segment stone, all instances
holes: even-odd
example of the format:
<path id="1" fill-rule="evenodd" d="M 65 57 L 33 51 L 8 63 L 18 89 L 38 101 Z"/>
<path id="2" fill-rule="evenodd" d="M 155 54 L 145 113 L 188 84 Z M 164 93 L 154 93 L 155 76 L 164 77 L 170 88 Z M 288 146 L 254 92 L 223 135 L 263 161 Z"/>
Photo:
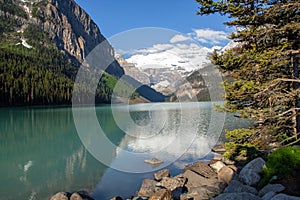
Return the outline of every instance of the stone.
<path id="1" fill-rule="evenodd" d="M 189 199 L 198 200 L 209 200 L 213 198 L 214 196 L 218 194 L 214 190 L 210 190 L 210 188 L 205 187 L 201 186 L 203 187 L 192 188 L 188 193 L 185 193 L 180 196 L 180 200 L 191 200 Z"/>
<path id="2" fill-rule="evenodd" d="M 269 184 L 265 186 L 259 191 L 258 195 L 261 197 L 268 193 L 269 192 L 274 191 L 272 192 L 279 193 L 285 190 L 285 187 L 283 185 L 279 184 Z"/>
<path id="3" fill-rule="evenodd" d="M 152 195 L 149 199 L 150 200 L 172 200 L 172 198 L 171 191 L 167 189 L 161 189 L 159 190 Z"/>
<path id="4" fill-rule="evenodd" d="M 220 161 L 224 160 L 224 157 L 220 154 L 216 153 L 215 155 L 214 153 L 214 156 L 212 160 Z"/>
<path id="5" fill-rule="evenodd" d="M 148 160 L 143 161 L 146 163 L 152 165 L 159 165 L 163 163 L 164 162 L 156 158 L 152 158 Z"/>
<path id="6" fill-rule="evenodd" d="M 267 193 L 262 197 L 262 200 L 270 200 L 277 194 L 275 192 L 271 191 Z"/>
<path id="7" fill-rule="evenodd" d="M 215 163 L 210 165 L 211 168 L 213 169 L 217 172 L 218 172 L 225 166 L 226 166 L 223 162 L 219 161 L 215 162 Z"/>
<path id="8" fill-rule="evenodd" d="M 218 179 L 221 181 L 226 183 L 227 184 L 231 183 L 230 182 L 233 178 L 235 173 L 234 172 L 232 169 L 226 166 L 222 167 L 218 173 Z"/>
<path id="9" fill-rule="evenodd" d="M 156 181 L 160 181 L 165 177 L 170 177 L 170 171 L 168 169 L 165 169 L 161 170 L 154 174 L 154 178 Z"/>
<path id="10" fill-rule="evenodd" d="M 50 200 L 68 200 L 70 196 L 70 193 L 64 192 L 59 192 L 57 193 L 50 198 Z"/>
<path id="11" fill-rule="evenodd" d="M 224 193 L 238 193 L 245 192 L 250 193 L 256 195 L 258 194 L 257 190 L 254 188 L 250 186 L 242 184 L 242 183 L 236 180 L 232 180 L 228 186 L 228 187 L 225 188 Z"/>
<path id="12" fill-rule="evenodd" d="M 157 183 L 156 186 L 161 187 L 163 187 L 171 191 L 172 197 L 175 199 L 179 199 L 181 194 L 184 190 L 184 186 L 186 182 L 187 179 L 183 177 L 175 177 L 171 178 L 167 177 L 165 177 L 160 181 L 162 182 Z"/>
<path id="13" fill-rule="evenodd" d="M 238 168 L 234 165 L 226 165 L 234 171 L 237 172 L 238 170 Z"/>
<path id="14" fill-rule="evenodd" d="M 212 149 L 213 152 L 217 153 L 222 154 L 226 152 L 226 150 L 223 144 L 216 144 Z"/>
<path id="15" fill-rule="evenodd" d="M 142 185 L 138 193 L 138 196 L 146 197 L 150 197 L 151 196 L 155 193 L 157 189 L 156 186 L 157 182 L 153 180 L 148 179 L 144 179 Z"/>
<path id="16" fill-rule="evenodd" d="M 217 175 L 215 171 L 205 163 L 200 161 L 201 162 L 198 162 L 190 166 L 186 167 L 185 166 L 185 171 L 188 170 L 189 170 L 193 171 L 202 176 L 208 178 L 217 178 Z"/>
<path id="17" fill-rule="evenodd" d="M 83 198 L 77 193 L 73 193 L 70 198 L 70 200 L 83 200 Z"/>
<path id="18" fill-rule="evenodd" d="M 117 196 L 117 197 L 112 198 L 111 200 L 123 200 L 122 197 Z"/>
<path id="19" fill-rule="evenodd" d="M 284 194 L 279 194 L 275 195 L 272 199 L 271 197 L 271 200 L 300 200 L 300 197 L 292 196 Z"/>
<path id="20" fill-rule="evenodd" d="M 265 165 L 265 161 L 261 158 L 260 157 L 255 159 L 250 162 L 245 166 L 244 166 L 239 175 L 239 179 L 245 184 L 248 185 L 253 186 L 257 185 L 261 178 L 259 174 L 262 170 Z"/>
<path id="21" fill-rule="evenodd" d="M 215 198 L 213 199 L 216 200 L 261 200 L 261 198 L 250 193 L 243 192 L 241 193 L 223 193 L 219 195 Z"/>
<path id="22" fill-rule="evenodd" d="M 218 191 L 221 191 L 223 188 L 223 186 L 221 182 L 217 179 L 209 179 L 202 176 L 190 170 L 188 170 L 183 173 L 175 177 L 183 177 L 187 179 L 185 186 L 189 192 L 190 190 L 191 192 L 192 188 L 196 188 L 200 187 L 205 186 L 209 187 L 214 188 Z"/>
<path id="23" fill-rule="evenodd" d="M 84 191 L 79 191 L 74 193 L 70 196 L 70 200 L 95 200 L 91 197 L 90 197 L 88 193 Z"/>

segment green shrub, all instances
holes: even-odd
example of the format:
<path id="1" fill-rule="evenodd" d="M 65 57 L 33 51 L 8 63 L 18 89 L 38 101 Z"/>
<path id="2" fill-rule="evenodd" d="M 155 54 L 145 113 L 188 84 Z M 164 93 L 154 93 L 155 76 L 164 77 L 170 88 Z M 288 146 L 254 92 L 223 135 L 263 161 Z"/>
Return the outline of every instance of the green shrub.
<path id="1" fill-rule="evenodd" d="M 249 160 L 254 159 L 258 154 L 258 148 L 256 145 L 249 142 L 250 138 L 256 130 L 243 128 L 244 129 L 238 129 L 230 131 L 226 130 L 226 138 L 230 141 L 226 143 L 225 144 L 226 151 L 223 156 L 229 159 L 236 160 L 234 159 L 239 159 L 243 158 Z"/>
<path id="2" fill-rule="evenodd" d="M 260 183 L 260 187 L 262 187 L 268 183 L 272 177 L 276 175 L 280 178 L 281 178 L 288 175 L 292 175 L 295 170 L 300 167 L 300 148 L 296 147 L 284 147 L 279 149 L 278 149 L 268 156 L 267 160 L 266 165 L 262 172 L 262 179 Z"/>

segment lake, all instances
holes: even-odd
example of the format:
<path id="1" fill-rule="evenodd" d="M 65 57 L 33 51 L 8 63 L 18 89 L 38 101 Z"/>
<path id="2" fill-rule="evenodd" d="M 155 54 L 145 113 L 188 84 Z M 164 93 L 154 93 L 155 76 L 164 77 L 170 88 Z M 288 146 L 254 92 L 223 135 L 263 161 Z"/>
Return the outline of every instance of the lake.
<path id="1" fill-rule="evenodd" d="M 66 107 L 0 108 L 0 178 L 1 182 L 0 193 L 0 199 L 10 200 L 25 199 L 23 200 L 49 199 L 50 196 L 59 191 L 71 191 L 85 190 L 91 193 L 95 199 L 104 200 L 119 195 L 125 198 L 134 194 L 139 188 L 144 178 L 151 178 L 153 173 L 159 169 L 166 168 L 170 169 L 172 174 L 179 173 L 185 165 L 198 160 L 208 160 L 213 156 L 209 149 L 219 141 L 224 141 L 224 130 L 248 126 L 250 123 L 246 120 L 235 118 L 232 114 L 228 114 L 215 112 L 212 103 L 205 102 L 201 103 L 165 103 L 105 106 L 72 108 Z M 156 166 L 148 165 L 143 161 L 154 157 L 162 160 L 163 164 Z"/>

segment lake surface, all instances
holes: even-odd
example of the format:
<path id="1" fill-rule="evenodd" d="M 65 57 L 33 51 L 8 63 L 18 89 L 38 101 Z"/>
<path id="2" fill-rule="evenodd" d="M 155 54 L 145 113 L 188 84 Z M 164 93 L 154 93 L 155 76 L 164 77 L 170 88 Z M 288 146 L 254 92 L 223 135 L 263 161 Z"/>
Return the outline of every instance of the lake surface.
<path id="1" fill-rule="evenodd" d="M 219 140 L 224 140 L 224 130 L 248 126 L 249 122 L 245 120 L 234 118 L 232 114 L 227 114 L 224 127 L 223 122 L 225 114 L 215 113 L 212 103 L 157 103 L 155 104 L 143 104 L 127 106 L 99 106 L 95 108 L 74 108 L 68 107 L 46 108 L 14 108 L 0 109 L 0 199 L 11 200 L 22 199 L 26 200 L 47 199 L 53 194 L 59 191 L 71 191 L 85 190 L 91 193 L 95 199 L 105 200 L 117 195 L 129 197 L 137 191 L 144 178 L 151 178 L 154 172 L 165 167 L 169 168 L 173 174 L 180 172 L 186 164 L 199 160 L 208 160 L 213 156 L 209 149 Z M 159 166 L 150 166 L 143 161 L 154 157 L 158 158 L 165 162 Z"/>

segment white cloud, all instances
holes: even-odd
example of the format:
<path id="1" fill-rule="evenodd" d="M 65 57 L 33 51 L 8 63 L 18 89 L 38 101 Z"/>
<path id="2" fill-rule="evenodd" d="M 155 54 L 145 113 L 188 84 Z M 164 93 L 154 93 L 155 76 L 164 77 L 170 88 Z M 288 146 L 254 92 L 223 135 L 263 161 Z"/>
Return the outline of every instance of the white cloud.
<path id="1" fill-rule="evenodd" d="M 192 39 L 188 37 L 183 35 L 176 35 L 172 38 L 171 38 L 170 42 L 173 43 L 174 43 L 182 42 L 187 41 Z"/>
<path id="2" fill-rule="evenodd" d="M 193 37 L 193 39 L 197 40 L 202 43 L 207 44 L 215 45 L 216 44 L 220 44 L 224 42 L 228 42 L 230 40 L 226 37 L 228 37 L 228 33 L 224 32 L 225 31 L 220 31 L 209 29 L 194 29 L 194 32 L 187 34 Z"/>

